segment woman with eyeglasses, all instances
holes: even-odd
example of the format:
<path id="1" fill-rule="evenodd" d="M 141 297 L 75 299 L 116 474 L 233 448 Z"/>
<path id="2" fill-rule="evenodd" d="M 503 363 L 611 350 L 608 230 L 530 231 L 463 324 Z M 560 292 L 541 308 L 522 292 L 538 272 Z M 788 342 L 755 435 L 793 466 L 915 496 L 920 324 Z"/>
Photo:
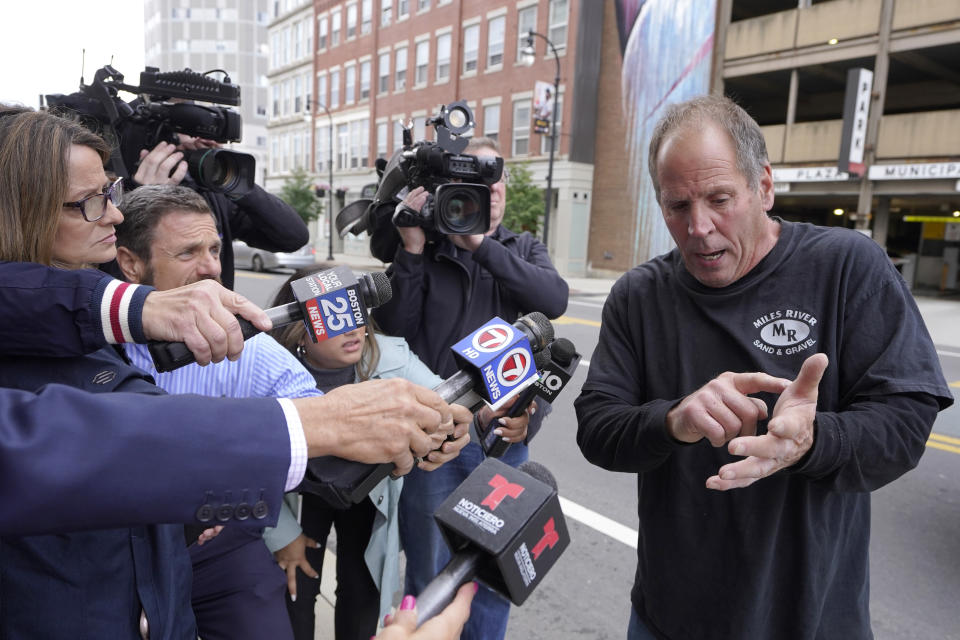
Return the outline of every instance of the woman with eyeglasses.
<path id="1" fill-rule="evenodd" d="M 0 637 L 7 639 L 87 637 L 129 639 L 140 638 L 190 640 L 197 638 L 190 603 L 191 570 L 181 525 L 154 525 L 53 535 L 20 537 L 4 536 L 0 541 Z M 108 179 L 103 167 L 111 151 L 103 140 L 75 122 L 47 113 L 0 109 L 0 260 L 38 263 L 65 269 L 82 269 L 112 260 L 116 254 L 114 227 L 124 218 L 116 206 L 122 196 L 122 182 Z M 162 393 L 144 373 L 128 364 L 117 350 L 107 347 L 86 356 L 55 358 L 0 358 L 0 386 L 35 391 L 49 384 L 62 384 L 94 392 L 128 391 L 155 394 Z M 90 441 L 89 447 L 110 447 L 110 442 Z M 76 465 L 84 465 L 84 451 L 76 451 Z M 29 487 L 21 499 L 30 501 Z M 41 317 L 36 330 L 44 330 Z"/>

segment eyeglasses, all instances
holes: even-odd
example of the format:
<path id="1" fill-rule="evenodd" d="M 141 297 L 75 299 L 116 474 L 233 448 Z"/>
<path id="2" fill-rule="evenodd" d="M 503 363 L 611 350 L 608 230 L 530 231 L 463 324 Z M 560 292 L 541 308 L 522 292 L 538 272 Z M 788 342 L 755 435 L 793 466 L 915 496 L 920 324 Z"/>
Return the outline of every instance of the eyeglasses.
<path id="1" fill-rule="evenodd" d="M 115 206 L 119 206 L 123 197 L 123 178 L 118 178 L 101 193 L 91 195 L 74 202 L 63 203 L 64 207 L 76 208 L 80 209 L 81 214 L 86 221 L 91 222 L 95 222 L 101 219 L 106 213 L 108 199 Z M 95 200 L 92 202 L 87 202 L 95 198 L 102 198 L 102 200 Z M 85 209 L 91 208 L 89 212 Z"/>

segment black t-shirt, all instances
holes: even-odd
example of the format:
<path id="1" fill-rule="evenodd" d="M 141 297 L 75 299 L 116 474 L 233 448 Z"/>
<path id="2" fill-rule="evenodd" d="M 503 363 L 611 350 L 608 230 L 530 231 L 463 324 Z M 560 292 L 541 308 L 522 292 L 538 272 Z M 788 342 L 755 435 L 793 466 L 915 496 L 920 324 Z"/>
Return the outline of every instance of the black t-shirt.
<path id="1" fill-rule="evenodd" d="M 775 248 L 748 274 L 728 287 L 710 289 L 687 273 L 677 250 L 632 269 L 616 283 L 605 306 L 600 338 L 577 408 L 579 422 L 578 442 L 589 460 L 611 470 L 638 472 L 639 508 L 638 571 L 632 599 L 639 614 L 665 638 L 870 638 L 868 583 L 869 493 L 916 465 L 937 411 L 952 402 L 933 346 L 909 291 L 879 246 L 857 232 L 784 222 Z M 820 384 L 815 445 L 801 463 L 745 488 L 722 492 L 705 489 L 705 480 L 736 457 L 703 441 L 687 446 L 676 443 L 665 432 L 664 416 L 678 401 L 724 371 L 760 371 L 793 380 L 807 356 L 824 352 L 831 361 Z M 775 397 L 761 393 L 772 416 Z"/>

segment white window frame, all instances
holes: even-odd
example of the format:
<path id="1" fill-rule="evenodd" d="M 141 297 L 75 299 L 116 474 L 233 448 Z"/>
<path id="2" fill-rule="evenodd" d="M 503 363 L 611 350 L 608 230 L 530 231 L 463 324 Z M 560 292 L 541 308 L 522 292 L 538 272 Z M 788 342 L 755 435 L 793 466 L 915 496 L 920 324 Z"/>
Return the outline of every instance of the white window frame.
<path id="1" fill-rule="evenodd" d="M 403 46 L 395 50 L 394 91 L 397 92 L 404 91 L 406 88 L 408 66 L 408 46 Z M 402 58 L 403 65 L 399 64 Z"/>
<path id="2" fill-rule="evenodd" d="M 449 31 L 436 36 L 436 49 L 437 53 L 435 77 L 438 84 L 447 82 L 450 77 L 451 51 L 452 43 L 452 35 Z"/>
<path id="3" fill-rule="evenodd" d="M 415 76 L 414 87 L 419 87 L 426 86 L 428 80 L 428 76 L 430 56 L 430 39 L 423 39 L 415 43 Z"/>
<path id="4" fill-rule="evenodd" d="M 512 116 L 511 157 L 521 157 L 528 156 L 530 152 L 530 135 L 532 122 L 531 118 L 532 100 L 528 98 L 522 99 L 514 100 L 512 104 Z M 518 151 L 518 141 L 523 140 L 525 144 L 525 151 Z M 523 114 L 517 113 L 524 109 L 526 110 L 526 118 L 520 117 Z"/>
<path id="5" fill-rule="evenodd" d="M 553 44 L 558 54 L 565 51 L 568 36 L 569 16 L 570 5 L 569 0 L 548 0 L 548 23 L 547 36 Z M 558 2 L 563 2 L 565 8 L 560 16 L 555 9 L 558 5 Z M 562 38 L 557 32 L 562 28 Z"/>
<path id="6" fill-rule="evenodd" d="M 501 119 L 501 102 L 483 105 L 483 136 L 488 137 L 499 142 L 499 135 Z M 496 128 L 490 127 L 490 114 L 495 110 L 496 116 Z"/>
<path id="7" fill-rule="evenodd" d="M 486 69 L 491 70 L 501 69 L 503 65 L 505 41 L 505 34 L 506 18 L 503 14 L 492 18 L 488 22 L 488 35 L 486 65 Z M 499 42 L 494 40 L 495 34 L 498 31 L 500 35 Z M 494 58 L 499 55 L 498 61 Z M 497 27 L 495 31 L 494 27 L 495 23 Z"/>

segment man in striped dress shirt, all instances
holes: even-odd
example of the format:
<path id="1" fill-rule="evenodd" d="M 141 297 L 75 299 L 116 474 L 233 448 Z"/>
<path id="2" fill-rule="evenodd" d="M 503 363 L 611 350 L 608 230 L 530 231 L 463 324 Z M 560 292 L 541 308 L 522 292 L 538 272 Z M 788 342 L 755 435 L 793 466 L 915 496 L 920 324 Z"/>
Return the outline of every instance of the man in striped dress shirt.
<path id="1" fill-rule="evenodd" d="M 205 638 L 293 638 L 284 598 L 286 576 L 269 553 L 293 542 L 288 536 L 298 528 L 288 526 L 296 518 L 285 505 L 280 512 L 278 527 L 267 532 L 265 545 L 260 530 L 230 525 L 205 545 L 190 544 L 190 553 L 194 573 L 192 603 L 200 634 Z M 151 285 L 162 291 L 206 279 L 221 279 L 220 240 L 213 215 L 204 199 L 188 188 L 175 186 L 145 186 L 127 195 L 122 204 L 125 222 L 117 228 L 118 264 L 129 282 Z M 172 394 L 194 394 L 218 397 L 302 397 L 319 394 L 314 380 L 297 359 L 267 334 L 259 334 L 246 341 L 241 359 L 233 361 L 226 360 L 203 367 L 194 363 L 170 372 L 157 373 L 145 344 L 124 344 L 131 362 L 152 375 L 158 386 Z"/>

